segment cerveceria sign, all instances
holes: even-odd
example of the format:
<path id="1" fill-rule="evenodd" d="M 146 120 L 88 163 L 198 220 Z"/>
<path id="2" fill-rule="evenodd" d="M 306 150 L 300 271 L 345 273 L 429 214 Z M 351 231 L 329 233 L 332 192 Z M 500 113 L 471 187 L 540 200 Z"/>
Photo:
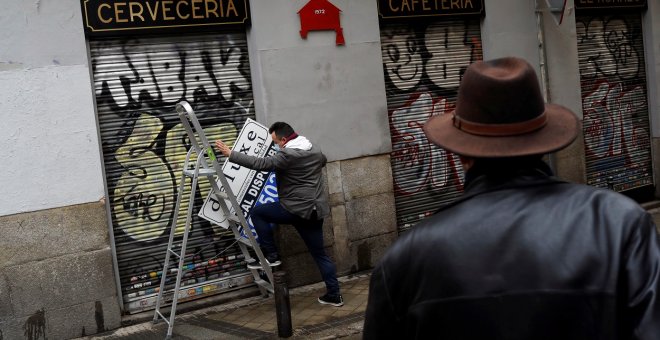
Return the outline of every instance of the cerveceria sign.
<path id="1" fill-rule="evenodd" d="M 484 8 L 483 0 L 378 0 L 379 16 L 384 19 L 393 19 L 406 18 L 444 16 L 467 15 L 478 15 L 482 13 Z"/>
<path id="2" fill-rule="evenodd" d="M 622 9 L 629 8 L 637 8 L 641 9 L 646 8 L 647 0 L 575 0 L 574 4 L 576 9 L 595 9 L 618 8 Z"/>
<path id="3" fill-rule="evenodd" d="M 135 33 L 139 31 L 154 31 L 185 27 L 187 32 L 191 29 L 203 29 L 216 28 L 226 25 L 246 24 L 249 20 L 248 7 L 248 0 L 82 0 L 81 4 L 85 31 L 87 35 L 108 34 L 120 34 Z"/>

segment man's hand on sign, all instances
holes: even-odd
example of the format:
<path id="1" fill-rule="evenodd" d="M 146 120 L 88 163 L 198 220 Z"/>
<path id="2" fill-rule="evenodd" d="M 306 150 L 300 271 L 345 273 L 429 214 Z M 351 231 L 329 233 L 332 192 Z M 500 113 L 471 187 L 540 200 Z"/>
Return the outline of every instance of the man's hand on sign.
<path id="1" fill-rule="evenodd" d="M 231 153 L 231 149 L 224 143 L 223 144 L 222 140 L 216 140 L 215 145 L 216 149 L 221 152 L 224 156 L 228 157 Z"/>

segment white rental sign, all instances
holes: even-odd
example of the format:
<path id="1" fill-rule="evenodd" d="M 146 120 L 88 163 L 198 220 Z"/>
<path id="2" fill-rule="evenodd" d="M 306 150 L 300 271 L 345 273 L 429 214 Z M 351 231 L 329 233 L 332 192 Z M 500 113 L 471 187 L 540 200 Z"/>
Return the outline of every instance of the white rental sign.
<path id="1" fill-rule="evenodd" d="M 265 203 L 277 201 L 277 193 L 274 174 L 269 171 L 256 171 L 225 160 L 222 168 L 232 190 L 243 213 L 247 217 L 254 206 Z M 248 118 L 233 146 L 232 150 L 248 155 L 258 157 L 267 157 L 277 153 L 267 127 L 251 119 Z M 199 216 L 213 223 L 225 228 L 229 227 L 228 222 L 215 196 L 210 192 L 200 210 Z M 248 220 L 254 235 L 256 236 L 252 223 Z M 218 181 L 218 186 L 222 189 L 222 185 Z M 242 230 L 243 237 L 247 237 Z M 228 200 L 226 205 L 231 206 Z"/>

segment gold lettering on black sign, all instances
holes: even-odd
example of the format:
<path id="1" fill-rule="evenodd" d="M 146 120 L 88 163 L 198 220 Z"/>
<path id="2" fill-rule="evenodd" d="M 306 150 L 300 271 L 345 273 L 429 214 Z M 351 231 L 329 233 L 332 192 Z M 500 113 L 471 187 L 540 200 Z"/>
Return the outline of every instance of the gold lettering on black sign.
<path id="1" fill-rule="evenodd" d="M 640 0 L 578 0 L 579 5 L 580 4 L 604 4 L 623 3 L 640 3 L 644 1 Z"/>
<path id="2" fill-rule="evenodd" d="M 83 9 L 86 32 L 92 34 L 97 32 L 144 29 L 152 29 L 188 26 L 201 26 L 231 24 L 244 24 L 248 19 L 248 7 L 247 0 L 81 0 Z"/>
<path id="3" fill-rule="evenodd" d="M 483 10 L 483 0 L 378 0 L 379 9 L 379 13 L 382 18 L 396 18 L 411 17 L 430 16 L 453 15 L 468 15 L 481 14 Z"/>
<path id="4" fill-rule="evenodd" d="M 388 0 L 390 10 L 393 12 L 405 11 L 409 12 L 424 11 L 451 10 L 456 9 L 474 9 L 475 7 L 472 0 Z"/>
<path id="5" fill-rule="evenodd" d="M 645 8 L 648 0 L 575 0 L 575 5 L 576 9 L 593 9 L 616 8 Z"/>
<path id="6" fill-rule="evenodd" d="M 183 0 L 179 1 L 175 4 L 173 0 L 162 0 L 164 1 L 144 2 L 127 1 L 125 2 L 115 2 L 107 1 L 99 4 L 97 13 L 99 21 L 106 23 L 144 22 L 161 20 L 170 21 L 178 19 L 184 20 L 189 19 L 192 13 L 192 18 L 197 19 L 235 17 L 239 17 L 234 0 Z M 145 11 L 149 14 L 146 18 L 143 14 Z"/>

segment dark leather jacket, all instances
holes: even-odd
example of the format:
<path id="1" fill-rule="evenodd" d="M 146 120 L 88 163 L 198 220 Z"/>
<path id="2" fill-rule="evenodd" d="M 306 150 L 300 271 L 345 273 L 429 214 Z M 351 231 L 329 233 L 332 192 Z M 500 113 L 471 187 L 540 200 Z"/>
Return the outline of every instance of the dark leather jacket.
<path id="1" fill-rule="evenodd" d="M 651 217 L 632 200 L 611 191 L 555 180 L 541 167 L 528 170 L 512 178 L 495 179 L 484 176 L 472 180 L 461 199 L 419 224 L 399 238 L 373 271 L 363 335 L 365 339 L 411 339 L 415 338 L 456 339 L 660 339 L 660 241 Z"/>

